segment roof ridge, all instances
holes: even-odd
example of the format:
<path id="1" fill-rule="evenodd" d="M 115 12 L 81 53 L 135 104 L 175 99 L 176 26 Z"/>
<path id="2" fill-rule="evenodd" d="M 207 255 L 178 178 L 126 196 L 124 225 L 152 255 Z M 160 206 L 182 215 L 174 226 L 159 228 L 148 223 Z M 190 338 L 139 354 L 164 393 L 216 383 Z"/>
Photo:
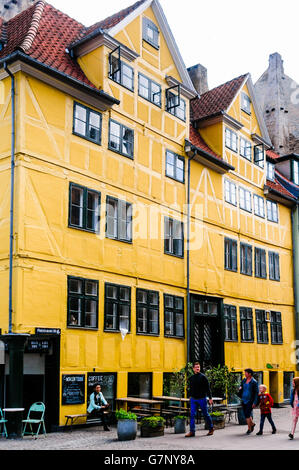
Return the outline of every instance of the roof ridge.
<path id="1" fill-rule="evenodd" d="M 20 49 L 25 53 L 30 50 L 37 33 L 42 15 L 46 4 L 44 0 L 39 0 L 35 5 L 35 7 L 31 22 L 31 24 L 28 30 L 25 38 L 19 48 Z"/>

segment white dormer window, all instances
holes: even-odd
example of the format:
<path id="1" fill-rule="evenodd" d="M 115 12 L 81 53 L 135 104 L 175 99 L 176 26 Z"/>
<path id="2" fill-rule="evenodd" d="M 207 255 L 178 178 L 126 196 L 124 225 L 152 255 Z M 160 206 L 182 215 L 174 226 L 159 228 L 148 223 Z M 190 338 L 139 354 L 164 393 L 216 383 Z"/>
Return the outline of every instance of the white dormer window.
<path id="1" fill-rule="evenodd" d="M 267 179 L 268 179 L 273 181 L 275 178 L 275 165 L 269 162 L 267 162 Z"/>
<path id="2" fill-rule="evenodd" d="M 249 97 L 246 93 L 243 92 L 241 95 L 241 109 L 247 113 L 247 114 L 251 114 L 251 101 Z"/>
<path id="3" fill-rule="evenodd" d="M 293 178 L 292 178 L 294 183 L 298 185 L 299 185 L 299 162 L 297 160 L 293 160 L 292 165 L 292 174 Z"/>
<path id="4" fill-rule="evenodd" d="M 249 160 L 251 160 L 252 148 L 251 142 L 248 141 L 242 137 L 240 139 L 240 155 L 244 157 Z"/>
<path id="5" fill-rule="evenodd" d="M 143 40 L 144 40 L 154 47 L 158 49 L 159 47 L 159 31 L 156 25 L 152 21 L 147 18 L 143 18 Z"/>
<path id="6" fill-rule="evenodd" d="M 238 135 L 230 129 L 226 127 L 225 132 L 225 146 L 230 149 L 236 152 L 238 151 Z"/>

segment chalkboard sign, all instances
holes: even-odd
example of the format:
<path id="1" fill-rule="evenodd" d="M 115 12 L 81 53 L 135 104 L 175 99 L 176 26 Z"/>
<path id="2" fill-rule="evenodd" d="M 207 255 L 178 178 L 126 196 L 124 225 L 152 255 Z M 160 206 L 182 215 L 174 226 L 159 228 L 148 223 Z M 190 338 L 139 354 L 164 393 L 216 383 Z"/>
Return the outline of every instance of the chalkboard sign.
<path id="1" fill-rule="evenodd" d="M 115 402 L 116 388 L 116 374 L 114 373 L 108 374 L 110 373 L 89 373 L 87 381 L 88 395 L 87 404 L 89 404 L 90 394 L 94 391 L 94 387 L 97 383 L 101 385 L 101 390 L 105 398 L 110 405 L 112 410 L 114 409 L 115 405 L 114 400 Z"/>
<path id="2" fill-rule="evenodd" d="M 49 352 L 49 341 L 47 340 L 30 340 L 28 341 L 27 350 L 29 352 L 35 352 L 39 353 L 43 352 L 45 353 Z"/>
<path id="3" fill-rule="evenodd" d="M 85 375 L 62 375 L 62 405 L 68 405 L 83 404 L 85 401 Z"/>

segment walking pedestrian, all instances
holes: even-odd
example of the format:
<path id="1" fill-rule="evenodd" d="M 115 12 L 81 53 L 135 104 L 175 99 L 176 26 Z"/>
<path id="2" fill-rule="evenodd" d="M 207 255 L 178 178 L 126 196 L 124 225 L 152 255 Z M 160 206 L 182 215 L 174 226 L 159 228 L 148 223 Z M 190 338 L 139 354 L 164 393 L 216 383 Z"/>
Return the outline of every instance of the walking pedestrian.
<path id="1" fill-rule="evenodd" d="M 214 432 L 212 419 L 208 412 L 207 401 L 207 396 L 209 399 L 209 404 L 212 405 L 213 403 L 210 387 L 207 377 L 202 373 L 200 371 L 200 362 L 194 362 L 193 367 L 194 375 L 190 377 L 189 381 L 190 393 L 190 431 L 184 437 L 191 437 L 195 436 L 195 419 L 198 408 L 200 408 L 202 412 L 207 425 L 209 430 L 207 436 L 213 435 Z"/>
<path id="2" fill-rule="evenodd" d="M 239 397 L 241 398 L 243 411 L 248 427 L 246 434 L 249 434 L 253 432 L 255 425 L 253 421 L 253 408 L 257 407 L 258 399 L 258 385 L 257 381 L 253 377 L 253 371 L 250 367 L 244 370 L 245 374 L 245 378 L 242 381 L 238 394 Z"/>
<path id="3" fill-rule="evenodd" d="M 289 438 L 292 439 L 294 438 L 295 431 L 299 416 L 299 377 L 295 377 L 293 380 L 293 389 L 291 393 L 290 402 L 290 403 L 292 407 L 292 417 L 293 417 L 291 433 L 289 434 Z"/>
<path id="4" fill-rule="evenodd" d="M 259 396 L 258 394 L 259 399 L 258 404 L 260 408 L 261 413 L 260 424 L 260 428 L 258 433 L 257 431 L 257 435 L 261 435 L 263 434 L 263 430 L 265 419 L 267 418 L 272 428 L 272 434 L 276 434 L 276 428 L 272 418 L 271 408 L 273 407 L 274 403 L 272 396 L 268 393 L 266 392 L 267 388 L 266 385 L 262 384 L 259 387 Z"/>

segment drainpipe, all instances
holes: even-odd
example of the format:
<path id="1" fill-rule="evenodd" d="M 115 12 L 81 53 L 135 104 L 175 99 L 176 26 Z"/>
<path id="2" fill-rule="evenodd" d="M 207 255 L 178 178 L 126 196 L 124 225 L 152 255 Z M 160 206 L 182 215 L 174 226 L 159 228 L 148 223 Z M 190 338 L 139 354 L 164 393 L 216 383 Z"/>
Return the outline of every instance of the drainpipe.
<path id="1" fill-rule="evenodd" d="M 187 363 L 191 362 L 190 361 L 191 331 L 191 321 L 190 314 L 191 316 L 190 299 L 190 221 L 191 217 L 190 200 L 190 187 L 191 165 L 191 161 L 196 156 L 196 151 L 193 151 L 192 147 L 187 141 L 185 145 L 185 152 L 188 157 L 188 170 L 187 179 L 188 177 L 187 186 Z"/>
<path id="2" fill-rule="evenodd" d="M 4 70 L 7 72 L 11 79 L 11 95 L 12 121 L 11 144 L 11 185 L 10 208 L 10 232 L 9 255 L 9 326 L 8 333 L 11 334 L 12 332 L 12 285 L 13 263 L 13 227 L 14 205 L 14 186 L 15 152 L 15 80 L 14 76 L 7 67 L 7 63 L 4 63 Z"/>
<path id="3" fill-rule="evenodd" d="M 297 358 L 296 365 L 296 369 L 299 370 L 299 316 L 299 204 L 297 203 L 291 213 L 292 221 L 292 228 L 293 250 L 293 265 L 294 287 L 294 296 L 295 318 L 295 336 L 296 342 L 295 349 L 298 344 L 298 348 L 295 350 L 296 358 Z"/>

